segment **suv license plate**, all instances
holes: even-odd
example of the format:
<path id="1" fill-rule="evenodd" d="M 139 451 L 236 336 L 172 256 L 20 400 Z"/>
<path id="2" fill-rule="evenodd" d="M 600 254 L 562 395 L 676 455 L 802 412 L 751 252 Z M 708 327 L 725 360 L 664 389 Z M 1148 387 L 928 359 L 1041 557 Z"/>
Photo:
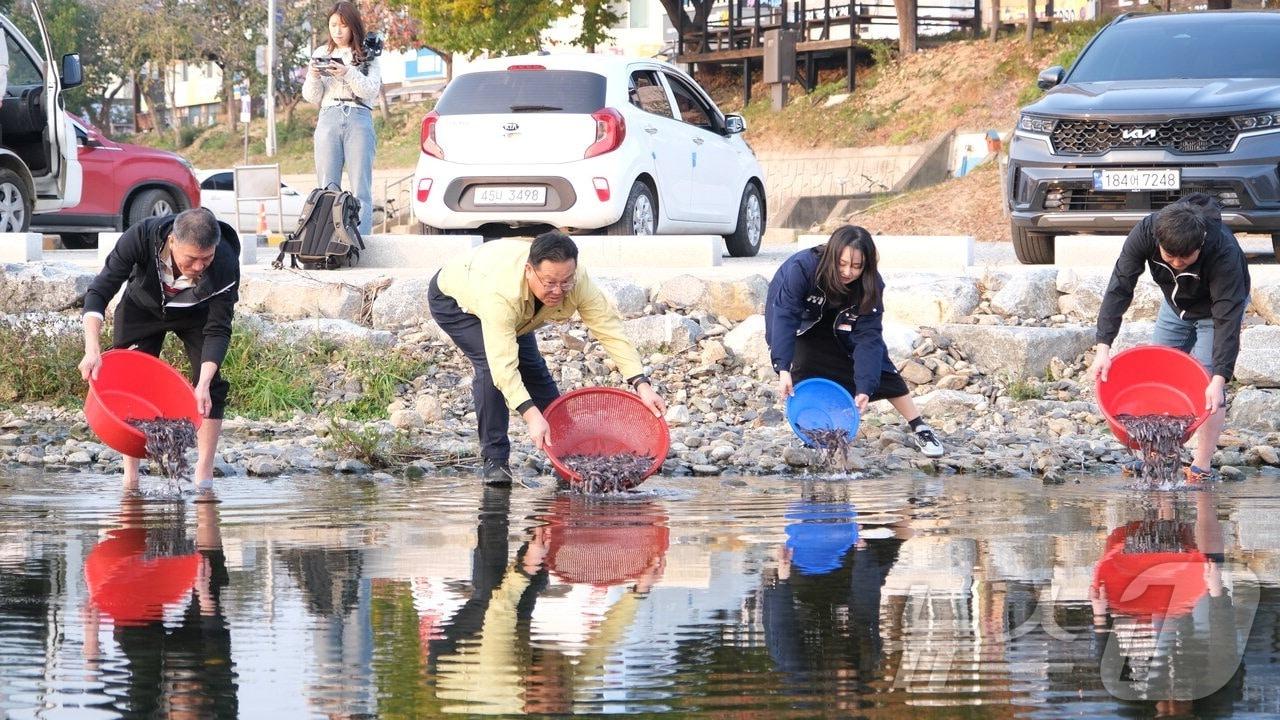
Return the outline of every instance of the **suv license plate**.
<path id="1" fill-rule="evenodd" d="M 1176 168 L 1166 169 L 1099 170 L 1093 170 L 1093 186 L 1094 190 L 1115 191 L 1180 190 L 1180 170 Z"/>
<path id="2" fill-rule="evenodd" d="M 486 186 L 477 188 L 474 192 L 474 205 L 544 205 L 546 200 L 546 187 L 516 187 Z"/>

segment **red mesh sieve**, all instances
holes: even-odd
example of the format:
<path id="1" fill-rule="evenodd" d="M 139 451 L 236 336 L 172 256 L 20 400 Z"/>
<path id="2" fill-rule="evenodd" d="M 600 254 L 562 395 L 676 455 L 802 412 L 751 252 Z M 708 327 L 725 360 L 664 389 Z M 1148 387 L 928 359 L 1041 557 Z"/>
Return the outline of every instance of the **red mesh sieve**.
<path id="1" fill-rule="evenodd" d="M 548 570 L 564 582 L 606 586 L 619 584 L 639 577 L 658 558 L 664 555 L 669 545 L 669 531 L 665 524 L 667 517 L 658 505 L 651 503 L 610 503 L 575 495 L 561 495 L 554 501 L 550 513 L 544 517 L 549 529 L 549 548 L 546 561 Z"/>
<path id="2" fill-rule="evenodd" d="M 557 472 L 571 482 L 581 482 L 582 478 L 566 466 L 561 459 L 573 455 L 612 455 L 627 452 L 653 456 L 654 461 L 636 485 L 660 470 L 668 452 L 670 440 L 668 426 L 663 418 L 655 417 L 637 396 L 629 392 L 613 388 L 591 387 L 569 392 L 556 399 L 543 414 L 550 426 L 552 445 L 548 450 L 548 455 Z"/>

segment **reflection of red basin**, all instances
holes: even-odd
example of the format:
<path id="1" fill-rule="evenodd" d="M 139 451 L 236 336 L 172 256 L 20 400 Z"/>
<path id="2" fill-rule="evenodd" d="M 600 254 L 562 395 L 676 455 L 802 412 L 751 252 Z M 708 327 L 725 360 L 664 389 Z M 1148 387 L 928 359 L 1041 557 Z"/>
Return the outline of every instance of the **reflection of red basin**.
<path id="1" fill-rule="evenodd" d="M 1177 349 L 1161 346 L 1139 346 L 1122 351 L 1113 357 L 1107 381 L 1098 381 L 1096 387 L 1099 406 L 1113 433 L 1123 444 L 1136 449 L 1136 445 L 1115 418 L 1119 415 L 1145 415 L 1156 414 L 1193 416 L 1195 420 L 1187 429 L 1182 440 L 1184 444 L 1209 415 L 1204 408 L 1204 397 L 1210 378 L 1203 366 L 1191 356 Z"/>
<path id="2" fill-rule="evenodd" d="M 95 546 L 86 559 L 85 574 L 92 602 L 100 610 L 108 615 L 119 625 L 134 625 L 161 620 L 165 606 L 181 600 L 195 584 L 200 561 L 199 555 L 195 553 L 171 557 L 145 558 L 147 532 L 143 527 L 112 530 L 106 539 Z"/>
<path id="3" fill-rule="evenodd" d="M 652 503 L 619 502 L 612 503 L 576 495 L 561 495 L 554 500 L 549 514 L 543 517 L 547 524 L 549 545 L 546 561 L 548 571 L 567 583 L 586 583 L 602 586 L 616 585 L 640 577 L 654 560 L 664 555 L 669 545 L 669 531 L 665 524 L 667 517 L 660 507 Z"/>
<path id="4" fill-rule="evenodd" d="M 1190 612 L 1207 590 L 1204 574 L 1208 560 L 1187 537 L 1187 549 L 1181 552 L 1168 551 L 1128 553 L 1124 552 L 1126 538 L 1142 526 L 1140 521 L 1115 529 L 1108 538 L 1106 549 L 1095 570 L 1094 584 L 1105 588 L 1108 607 L 1116 614 L 1142 618 L 1176 617 Z"/>

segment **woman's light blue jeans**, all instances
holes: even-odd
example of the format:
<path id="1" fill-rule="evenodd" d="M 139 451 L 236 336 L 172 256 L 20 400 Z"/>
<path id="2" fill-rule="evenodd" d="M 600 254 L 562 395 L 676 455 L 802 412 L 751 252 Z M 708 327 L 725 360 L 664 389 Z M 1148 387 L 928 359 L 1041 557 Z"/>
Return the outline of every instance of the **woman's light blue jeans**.
<path id="1" fill-rule="evenodd" d="M 366 237 L 372 232 L 372 171 L 376 142 L 371 109 L 346 104 L 321 108 L 314 136 L 315 160 L 318 186 L 324 188 L 332 183 L 353 193 L 360 201 L 360 229 L 361 235 Z M 350 183 L 344 186 L 341 182 L 344 164 Z"/>

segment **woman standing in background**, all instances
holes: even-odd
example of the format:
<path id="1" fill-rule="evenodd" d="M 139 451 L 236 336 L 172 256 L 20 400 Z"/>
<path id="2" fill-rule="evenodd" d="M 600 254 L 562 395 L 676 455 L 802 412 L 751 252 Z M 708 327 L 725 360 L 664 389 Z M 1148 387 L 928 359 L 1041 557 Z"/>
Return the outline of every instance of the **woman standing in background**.
<path id="1" fill-rule="evenodd" d="M 376 145 L 371 106 L 381 89 L 380 67 L 376 57 L 369 56 L 365 46 L 365 26 L 355 5 L 344 0 L 333 6 L 328 17 L 330 40 L 314 50 L 302 91 L 305 101 L 320 103 L 320 112 L 314 136 L 315 157 L 318 187 L 341 186 L 342 171 L 345 165 L 350 184 L 348 188 L 360 201 L 360 233 L 367 236 L 372 230 L 372 168 Z"/>

